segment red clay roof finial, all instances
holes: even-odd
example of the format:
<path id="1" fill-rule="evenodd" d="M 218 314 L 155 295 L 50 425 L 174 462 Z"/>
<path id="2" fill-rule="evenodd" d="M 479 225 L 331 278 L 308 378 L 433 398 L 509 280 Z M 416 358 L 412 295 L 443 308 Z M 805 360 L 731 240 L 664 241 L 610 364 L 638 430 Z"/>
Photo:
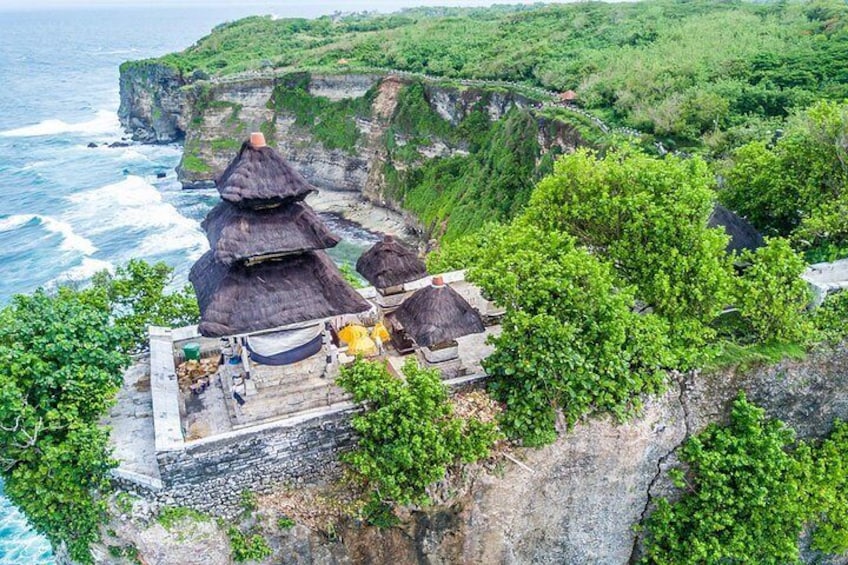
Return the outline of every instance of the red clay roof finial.
<path id="1" fill-rule="evenodd" d="M 264 134 L 261 132 L 252 132 L 250 136 L 250 144 L 255 148 L 259 148 L 267 146 Z"/>
<path id="2" fill-rule="evenodd" d="M 439 276 L 435 276 L 432 278 L 432 282 L 433 286 L 438 287 L 444 286 L 444 281 L 442 275 L 437 275 Z"/>

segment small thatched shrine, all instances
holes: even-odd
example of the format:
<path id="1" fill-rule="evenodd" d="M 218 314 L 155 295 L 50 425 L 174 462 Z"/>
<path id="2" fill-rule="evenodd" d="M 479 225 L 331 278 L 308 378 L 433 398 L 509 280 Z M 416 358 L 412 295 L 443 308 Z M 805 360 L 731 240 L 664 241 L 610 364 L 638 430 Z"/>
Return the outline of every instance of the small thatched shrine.
<path id="1" fill-rule="evenodd" d="M 384 239 L 374 245 L 359 258 L 356 264 L 356 270 L 378 291 L 377 302 L 385 312 L 390 312 L 401 303 L 407 296 L 403 292 L 403 284 L 418 280 L 427 275 L 426 266 L 414 251 L 390 235 L 385 235 Z"/>
<path id="2" fill-rule="evenodd" d="M 200 333 L 207 337 L 246 336 L 245 345 L 255 358 L 262 358 L 266 363 L 283 365 L 296 362 L 320 350 L 325 320 L 332 317 L 366 311 L 371 307 L 347 282 L 323 250 L 333 246 L 339 241 L 302 200 L 314 190 L 274 149 L 266 146 L 263 134 L 252 134 L 217 182 L 223 202 L 214 208 L 203 223 L 211 248 L 193 267 L 189 277 L 196 291 L 201 313 Z M 262 352 L 252 350 L 252 341 L 261 346 Z M 261 338 L 254 335 L 258 332 L 264 332 Z"/>
<path id="3" fill-rule="evenodd" d="M 443 282 L 442 276 L 433 277 L 432 284 L 416 291 L 399 306 L 393 315 L 394 322 L 415 342 L 426 365 L 439 367 L 445 373 L 451 364 L 458 364 L 458 351 L 455 339 L 471 334 L 484 332 L 485 328 L 480 315 L 460 294 Z"/>
<path id="4" fill-rule="evenodd" d="M 708 227 L 722 227 L 730 237 L 726 250 L 729 253 L 736 252 L 740 253 L 745 250 L 754 250 L 765 245 L 764 240 L 762 236 L 750 223 L 740 216 L 719 204 L 717 204 L 710 216 L 708 222 Z"/>
<path id="5" fill-rule="evenodd" d="M 576 102 L 578 98 L 577 93 L 573 90 L 568 90 L 559 94 L 559 99 L 560 103 L 565 104 L 572 104 Z"/>

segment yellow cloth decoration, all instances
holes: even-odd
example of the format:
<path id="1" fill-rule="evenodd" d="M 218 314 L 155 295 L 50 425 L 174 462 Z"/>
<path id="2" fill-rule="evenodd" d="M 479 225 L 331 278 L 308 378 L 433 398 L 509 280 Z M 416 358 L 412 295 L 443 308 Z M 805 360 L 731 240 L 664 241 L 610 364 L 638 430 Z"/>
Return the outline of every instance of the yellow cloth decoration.
<path id="1" fill-rule="evenodd" d="M 349 345 L 361 337 L 368 337 L 368 330 L 363 326 L 355 324 L 351 324 L 341 329 L 338 333 L 338 337 L 343 341 Z"/>
<path id="2" fill-rule="evenodd" d="M 371 332 L 371 338 L 376 341 L 379 337 L 380 341 L 387 342 L 390 337 L 389 333 L 385 327 L 382 322 L 378 322 L 374 327 Z"/>
<path id="3" fill-rule="evenodd" d="M 358 355 L 369 356 L 377 354 L 377 347 L 373 340 L 366 334 L 355 339 L 348 344 L 347 355 Z"/>

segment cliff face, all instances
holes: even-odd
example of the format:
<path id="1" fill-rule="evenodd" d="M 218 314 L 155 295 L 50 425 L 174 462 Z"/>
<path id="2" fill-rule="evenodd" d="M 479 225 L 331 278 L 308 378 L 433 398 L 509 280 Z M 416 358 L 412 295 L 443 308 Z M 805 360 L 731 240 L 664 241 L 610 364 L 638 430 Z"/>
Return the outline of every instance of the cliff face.
<path id="1" fill-rule="evenodd" d="M 399 211 L 405 208 L 402 190 L 397 189 L 399 175 L 413 172 L 436 157 L 468 157 L 484 132 L 519 111 L 536 122 L 533 133 L 537 166 L 545 154 L 567 152 L 583 142 L 573 126 L 534 115 L 535 102 L 508 90 L 420 83 L 415 79 L 369 74 L 329 75 L 298 73 L 275 77 L 245 77 L 224 82 L 197 81 L 187 83 L 179 74 L 163 65 L 126 65 L 121 74 L 121 121 L 135 139 L 150 142 L 185 140 L 185 151 L 177 172 L 185 188 L 210 188 L 250 131 L 261 131 L 312 184 L 325 189 L 361 193 L 369 200 Z M 412 87 L 424 103 L 410 108 Z"/>
<path id="2" fill-rule="evenodd" d="M 122 64 L 120 76 L 120 103 L 118 114 L 122 126 L 131 133 L 134 140 L 150 143 L 164 143 L 182 140 L 186 130 L 186 117 L 190 112 L 191 101 L 183 87 L 186 83 L 182 76 L 174 69 L 165 65 L 139 62 Z"/>
<path id="3" fill-rule="evenodd" d="M 280 508 L 262 498 L 259 513 L 271 517 L 261 528 L 275 552 L 264 563 L 298 564 L 372 563 L 417 564 L 491 563 L 514 564 L 528 563 L 625 565 L 638 561 L 641 541 L 633 528 L 652 508 L 656 497 L 676 494 L 666 472 L 677 464 L 676 451 L 684 440 L 714 422 L 727 421 L 732 403 L 740 390 L 746 391 L 748 398 L 795 429 L 803 439 L 826 437 L 836 419 L 848 419 L 848 353 L 843 349 L 815 353 L 803 361 L 787 361 L 771 367 L 706 375 L 678 375 L 665 395 L 648 400 L 640 416 L 622 424 L 605 419 L 584 422 L 545 448 L 517 450 L 512 454 L 522 465 L 504 459 L 490 467 L 475 466 L 439 486 L 433 497 L 446 501 L 430 509 L 407 514 L 399 526 L 382 529 L 348 521 L 334 523 L 307 501 L 293 504 L 306 510 L 294 528 L 280 529 L 274 525 Z M 149 563 L 169 563 L 168 556 L 180 555 L 179 563 L 212 565 L 230 563 L 229 547 L 223 530 L 212 523 L 188 525 L 170 533 L 143 516 L 152 512 L 143 502 L 133 518 L 123 516 L 112 525 L 123 542 L 131 542 Z M 828 557 L 803 549 L 804 563 L 827 565 L 848 565 L 848 556 Z M 323 494 L 326 487 L 297 485 L 296 492 L 312 488 Z M 186 536 L 193 531 L 204 531 L 203 537 Z M 98 562 L 111 562 L 104 550 Z"/>

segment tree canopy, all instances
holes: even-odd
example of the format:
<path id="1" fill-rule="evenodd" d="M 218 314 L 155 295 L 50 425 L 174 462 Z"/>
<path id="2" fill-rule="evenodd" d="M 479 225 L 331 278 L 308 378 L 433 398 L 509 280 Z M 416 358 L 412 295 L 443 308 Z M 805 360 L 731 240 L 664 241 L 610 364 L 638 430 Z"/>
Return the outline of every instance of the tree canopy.
<path id="1" fill-rule="evenodd" d="M 444 478 L 449 466 L 461 462 L 470 462 L 486 456 L 497 435 L 495 427 L 473 419 L 464 420 L 454 415 L 446 387 L 438 370 L 421 368 L 414 359 L 408 359 L 403 368 L 403 380 L 391 375 L 383 362 L 370 362 L 359 359 L 354 364 L 342 368 L 338 384 L 352 394 L 355 401 L 364 404 L 365 412 L 353 417 L 352 424 L 359 437 L 356 449 L 343 457 L 365 481 L 377 501 L 382 503 L 419 504 L 427 501 L 426 487 Z"/>
<path id="2" fill-rule="evenodd" d="M 189 323 L 196 308 L 184 293 L 165 291 L 173 270 L 163 264 L 151 265 L 135 260 L 112 274 L 98 273 L 92 286 L 81 289 L 63 287 L 51 293 L 41 289 L 29 296 L 17 295 L 0 313 L 0 459 L 6 494 L 24 513 L 32 525 L 57 546 L 64 543 L 73 559 L 83 564 L 93 561 L 88 546 L 99 538 L 99 527 L 105 517 L 104 493 L 110 488 L 109 470 L 116 465 L 108 446 L 109 430 L 99 425 L 122 382 L 122 371 L 130 361 L 128 354 L 142 349 L 147 324 Z"/>

